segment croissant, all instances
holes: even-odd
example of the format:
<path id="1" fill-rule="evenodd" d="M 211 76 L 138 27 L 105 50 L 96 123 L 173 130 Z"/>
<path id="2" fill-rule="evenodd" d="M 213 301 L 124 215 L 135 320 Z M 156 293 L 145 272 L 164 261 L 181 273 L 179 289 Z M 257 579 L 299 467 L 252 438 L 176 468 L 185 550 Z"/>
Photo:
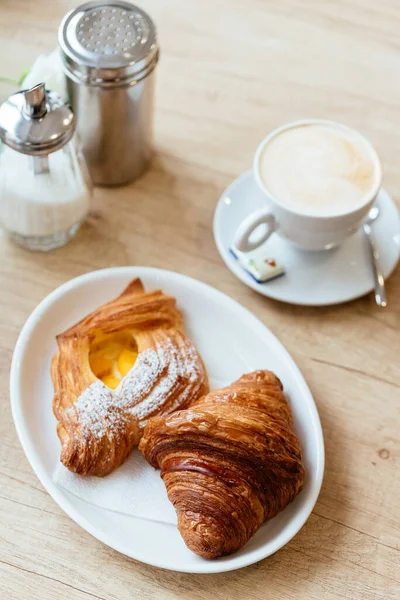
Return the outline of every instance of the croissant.
<path id="1" fill-rule="evenodd" d="M 61 443 L 61 462 L 70 470 L 80 474 L 104 476 L 119 466 L 138 443 L 146 423 L 150 417 L 167 413 L 185 407 L 208 391 L 208 382 L 204 365 L 195 347 L 181 330 L 183 320 L 174 298 L 164 295 L 161 291 L 145 292 L 142 283 L 137 279 L 132 281 L 119 297 L 95 310 L 81 321 L 57 337 L 58 349 L 52 361 L 51 372 L 54 388 L 53 411 L 58 421 L 57 433 Z"/>
<path id="2" fill-rule="evenodd" d="M 304 469 L 299 441 L 294 433 L 291 411 L 285 398 L 280 380 L 270 371 L 257 371 L 244 376 L 226 388 L 210 392 L 186 409 L 178 411 L 170 415 L 151 419 L 145 429 L 139 448 L 152 466 L 159 468 L 169 497 L 177 512 L 179 530 L 188 548 L 202 557 L 211 559 L 237 551 L 253 536 L 265 520 L 273 517 L 293 500 L 302 488 L 304 477 Z"/>

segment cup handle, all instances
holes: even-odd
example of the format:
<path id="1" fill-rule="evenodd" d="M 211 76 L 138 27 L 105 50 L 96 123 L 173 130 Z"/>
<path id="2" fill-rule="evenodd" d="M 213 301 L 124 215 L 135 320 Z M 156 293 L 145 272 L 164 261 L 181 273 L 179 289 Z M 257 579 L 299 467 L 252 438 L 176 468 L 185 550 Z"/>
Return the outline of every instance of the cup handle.
<path id="1" fill-rule="evenodd" d="M 241 224 L 237 230 L 234 239 L 234 245 L 240 252 L 249 252 L 255 249 L 265 242 L 277 228 L 277 222 L 275 216 L 269 211 L 263 209 L 249 215 Z M 256 228 L 262 224 L 266 225 L 266 230 L 262 236 L 262 237 L 255 241 L 250 241 L 250 236 Z"/>

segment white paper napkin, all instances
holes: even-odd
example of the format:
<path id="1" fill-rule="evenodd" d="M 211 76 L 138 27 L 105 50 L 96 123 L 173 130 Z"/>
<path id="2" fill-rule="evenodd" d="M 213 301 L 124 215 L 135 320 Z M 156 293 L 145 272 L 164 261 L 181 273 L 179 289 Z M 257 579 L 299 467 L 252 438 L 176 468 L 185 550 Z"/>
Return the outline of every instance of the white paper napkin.
<path id="1" fill-rule="evenodd" d="M 60 463 L 53 474 L 53 482 L 85 501 L 102 508 L 149 520 L 172 524 L 176 524 L 177 520 L 175 511 L 167 496 L 166 490 L 160 475 L 160 471 L 154 469 L 148 464 L 139 450 L 135 449 L 122 466 L 115 471 L 103 478 L 82 476 L 72 473 Z"/>

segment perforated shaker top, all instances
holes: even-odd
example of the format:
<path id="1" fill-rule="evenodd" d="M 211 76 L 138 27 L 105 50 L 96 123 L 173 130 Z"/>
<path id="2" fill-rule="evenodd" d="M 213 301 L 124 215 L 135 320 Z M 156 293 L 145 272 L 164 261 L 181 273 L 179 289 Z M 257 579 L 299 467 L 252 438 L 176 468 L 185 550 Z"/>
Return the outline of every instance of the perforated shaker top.
<path id="1" fill-rule="evenodd" d="M 148 15 L 142 10 L 127 2 L 115 0 L 99 0 L 83 4 L 66 15 L 60 27 L 59 34 L 59 40 L 65 65 L 79 78 L 91 77 L 100 81 L 104 79 L 109 81 L 134 76 L 144 76 L 150 67 L 153 68 L 158 56 L 158 49 L 154 24 Z"/>

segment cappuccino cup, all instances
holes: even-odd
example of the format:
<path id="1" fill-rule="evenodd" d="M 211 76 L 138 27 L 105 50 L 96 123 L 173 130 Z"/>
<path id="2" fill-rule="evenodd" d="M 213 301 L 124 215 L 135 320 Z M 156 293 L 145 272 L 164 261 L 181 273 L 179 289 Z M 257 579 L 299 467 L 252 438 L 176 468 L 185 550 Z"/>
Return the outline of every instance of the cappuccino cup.
<path id="1" fill-rule="evenodd" d="M 275 232 L 300 248 L 311 250 L 329 249 L 342 243 L 360 227 L 376 198 L 382 183 L 382 168 L 380 160 L 371 143 L 358 132 L 344 125 L 326 120 L 308 119 L 287 124 L 273 131 L 260 144 L 255 154 L 253 167 L 254 177 L 265 198 L 265 207 L 249 215 L 241 224 L 235 234 L 234 245 L 239 251 L 248 252 L 260 246 Z"/>

